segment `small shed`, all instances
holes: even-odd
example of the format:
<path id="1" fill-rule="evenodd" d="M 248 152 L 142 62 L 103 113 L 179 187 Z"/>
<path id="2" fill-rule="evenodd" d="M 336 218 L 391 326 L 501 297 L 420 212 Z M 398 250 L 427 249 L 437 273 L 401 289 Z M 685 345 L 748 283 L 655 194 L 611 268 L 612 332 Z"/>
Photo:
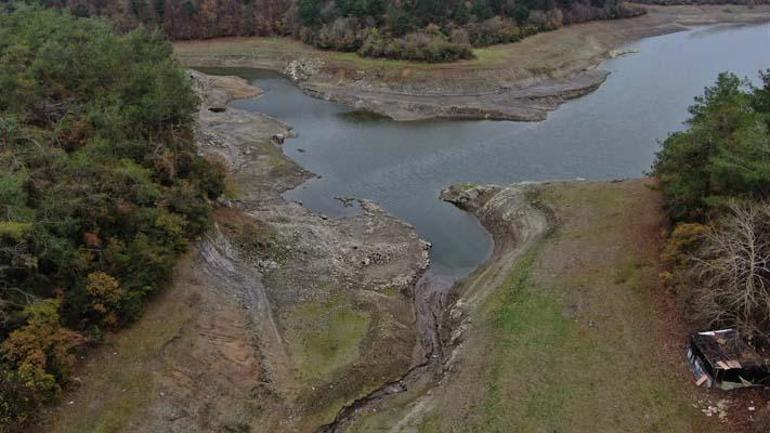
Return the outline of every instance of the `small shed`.
<path id="1" fill-rule="evenodd" d="M 761 358 L 741 337 L 740 333 L 734 329 L 721 330 L 692 333 L 689 338 L 687 355 L 697 386 L 716 387 L 726 390 L 744 387 L 770 385 L 770 372 L 767 361 Z"/>

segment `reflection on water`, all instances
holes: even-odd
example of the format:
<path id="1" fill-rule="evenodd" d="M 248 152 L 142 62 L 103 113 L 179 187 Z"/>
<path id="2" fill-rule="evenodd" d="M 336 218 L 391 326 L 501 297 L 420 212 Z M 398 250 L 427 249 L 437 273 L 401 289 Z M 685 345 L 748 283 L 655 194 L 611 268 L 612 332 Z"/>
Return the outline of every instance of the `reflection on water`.
<path id="1" fill-rule="evenodd" d="M 632 45 L 641 52 L 606 62 L 602 67 L 613 73 L 598 91 L 563 106 L 542 123 L 438 120 L 402 123 L 355 112 L 334 103 L 310 98 L 278 75 L 251 70 L 237 70 L 238 74 L 257 81 L 266 92 L 261 98 L 236 102 L 238 107 L 267 113 L 292 125 L 299 136 L 283 145 L 287 155 L 322 178 L 313 179 L 285 195 L 287 199 L 300 201 L 310 208 L 333 216 L 347 213 L 334 197 L 357 197 L 375 200 L 389 211 L 416 226 L 421 235 L 433 243 L 434 272 L 455 277 L 465 275 L 489 256 L 491 243 L 489 237 L 474 218 L 437 199 L 442 187 L 455 182 L 500 183 L 562 179 L 608 179 L 640 176 L 649 168 L 660 141 L 682 125 L 693 97 L 700 94 L 725 69 L 751 77 L 770 66 L 770 25 L 756 26 L 719 26 L 651 38 Z"/>

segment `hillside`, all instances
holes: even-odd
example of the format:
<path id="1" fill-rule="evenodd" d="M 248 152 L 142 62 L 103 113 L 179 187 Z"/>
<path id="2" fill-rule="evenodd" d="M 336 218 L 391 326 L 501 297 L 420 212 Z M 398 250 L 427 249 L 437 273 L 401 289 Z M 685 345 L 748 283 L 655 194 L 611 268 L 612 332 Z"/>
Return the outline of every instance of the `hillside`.
<path id="1" fill-rule="evenodd" d="M 629 17 L 642 14 L 644 10 L 629 6 L 619 0 L 476 0 L 472 2 L 427 0 L 255 0 L 251 1 L 231 0 L 122 0 L 111 2 L 96 0 L 34 0 L 47 7 L 68 8 L 77 16 L 108 16 L 123 32 L 141 25 L 161 28 L 172 40 L 205 39 L 224 36 L 290 35 L 318 48 L 358 53 L 364 56 L 408 59 L 435 62 L 449 61 L 473 57 L 470 47 L 517 41 L 533 34 L 581 22 Z"/>
<path id="2" fill-rule="evenodd" d="M 196 237 L 208 229 L 211 219 L 211 204 L 224 190 L 222 167 L 196 154 L 193 129 L 198 100 L 183 71 L 174 60 L 168 40 L 141 29 L 119 36 L 105 22 L 26 7 L 7 14 L 0 6 L 0 232 L 0 430 L 10 425 L 24 425 L 71 383 L 76 352 L 87 344 L 95 345 L 109 332 L 127 325 L 140 316 L 146 301 L 166 285 L 175 263 Z"/>
<path id="3" fill-rule="evenodd" d="M 270 69 L 286 74 L 309 94 L 401 120 L 415 120 L 432 118 L 517 120 L 532 121 L 545 119 L 548 113 L 566 101 L 591 92 L 604 82 L 608 73 L 596 67 L 609 57 L 621 53 L 624 45 L 646 37 L 681 31 L 693 26 L 721 23 L 746 24 L 767 22 L 770 18 L 770 7 L 765 5 L 753 7 L 735 6 L 728 10 L 720 6 L 650 6 L 646 15 L 633 19 L 589 22 L 535 35 L 519 42 L 474 49 L 475 58 L 451 63 L 433 64 L 412 61 L 362 58 L 354 54 L 316 49 L 291 38 L 222 38 L 204 41 L 181 41 L 174 44 L 176 53 L 182 63 L 191 66 L 237 66 Z"/>

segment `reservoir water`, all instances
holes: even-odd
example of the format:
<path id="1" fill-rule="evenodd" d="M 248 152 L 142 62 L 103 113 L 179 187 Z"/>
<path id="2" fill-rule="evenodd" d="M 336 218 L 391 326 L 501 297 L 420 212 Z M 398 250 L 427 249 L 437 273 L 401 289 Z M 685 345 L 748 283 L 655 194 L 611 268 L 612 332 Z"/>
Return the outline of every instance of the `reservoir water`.
<path id="1" fill-rule="evenodd" d="M 491 250 L 491 239 L 475 218 L 437 199 L 442 187 L 460 182 L 507 184 L 512 182 L 575 179 L 601 180 L 642 176 L 651 164 L 660 143 L 669 133 L 682 128 L 689 104 L 724 70 L 756 80 L 758 71 L 770 68 L 770 25 L 706 27 L 642 40 L 629 46 L 639 52 L 606 62 L 599 67 L 612 73 L 598 91 L 568 103 L 549 115 L 546 121 L 534 123 L 435 120 L 404 123 L 358 115 L 342 105 L 311 98 L 277 74 L 245 69 L 225 71 L 254 80 L 266 93 L 258 99 L 237 101 L 234 106 L 266 113 L 293 126 L 299 137 L 283 144 L 285 153 L 304 167 L 320 176 L 285 194 L 285 199 L 301 201 L 305 206 L 328 215 L 342 215 L 353 210 L 343 207 L 335 197 L 357 197 L 373 200 L 398 217 L 414 225 L 422 237 L 432 242 L 433 272 L 456 279 L 467 274 L 487 258 Z"/>

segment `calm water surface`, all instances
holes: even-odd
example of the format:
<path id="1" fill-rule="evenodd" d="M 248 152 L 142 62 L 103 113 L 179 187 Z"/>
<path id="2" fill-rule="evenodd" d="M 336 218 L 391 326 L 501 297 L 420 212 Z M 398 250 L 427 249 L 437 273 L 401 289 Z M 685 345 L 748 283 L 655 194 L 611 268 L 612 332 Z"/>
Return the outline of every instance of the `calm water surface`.
<path id="1" fill-rule="evenodd" d="M 770 68 L 770 25 L 740 27 L 724 26 L 705 28 L 647 39 L 630 46 L 640 52 L 607 62 L 600 67 L 613 73 L 598 91 L 564 105 L 541 123 L 479 121 L 423 121 L 404 124 L 385 119 L 363 119 L 344 106 L 308 97 L 290 83 L 274 74 L 251 70 L 236 70 L 238 74 L 254 80 L 267 92 L 261 98 L 236 102 L 238 107 L 267 113 L 293 126 L 299 137 L 284 144 L 285 153 L 304 167 L 320 176 L 285 194 L 286 199 L 301 201 L 308 208 L 334 216 L 352 212 L 341 207 L 335 197 L 359 197 L 376 201 L 392 213 L 414 225 L 422 236 L 433 243 L 433 272 L 455 278 L 466 275 L 489 256 L 492 241 L 476 219 L 437 199 L 441 188 L 456 182 L 501 183 L 581 178 L 598 180 L 641 176 L 649 168 L 661 139 L 681 127 L 693 98 L 714 81 L 718 73 L 726 70 L 754 78 L 759 70 Z"/>

